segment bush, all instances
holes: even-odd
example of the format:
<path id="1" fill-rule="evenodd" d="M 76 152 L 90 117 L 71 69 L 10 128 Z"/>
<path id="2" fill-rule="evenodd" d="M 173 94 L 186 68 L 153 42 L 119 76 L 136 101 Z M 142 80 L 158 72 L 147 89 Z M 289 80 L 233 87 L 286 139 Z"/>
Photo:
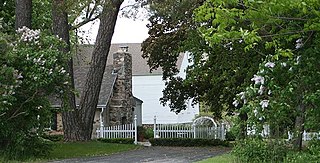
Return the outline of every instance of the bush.
<path id="1" fill-rule="evenodd" d="M 286 158 L 285 162 L 291 163 L 310 162 L 318 162 L 320 159 L 320 140 L 313 140 L 309 142 L 308 146 L 306 151 L 298 152 L 289 152 Z"/>
<path id="2" fill-rule="evenodd" d="M 229 146 L 229 144 L 228 142 L 217 139 L 200 139 L 182 138 L 155 138 L 157 139 L 151 138 L 153 139 L 149 139 L 150 143 L 154 146 L 181 146 L 185 147 L 202 146 Z"/>
<path id="3" fill-rule="evenodd" d="M 288 151 L 286 145 L 282 142 L 278 140 L 268 140 L 268 141 L 256 138 L 248 138 L 250 139 L 240 140 L 238 141 L 232 152 L 236 157 L 238 162 L 251 162 L 253 163 L 258 162 L 256 163 L 265 162 L 282 162 L 286 158 L 287 152 Z"/>
<path id="4" fill-rule="evenodd" d="M 126 144 L 132 144 L 134 143 L 134 139 L 128 138 L 120 138 L 108 139 L 104 138 L 100 138 L 96 140 L 98 140 L 98 141 L 106 143 L 111 143 Z"/>
<path id="5" fill-rule="evenodd" d="M 236 137 L 234 133 L 230 131 L 226 132 L 226 140 L 229 141 L 235 141 Z"/>
<path id="6" fill-rule="evenodd" d="M 49 140 L 54 142 L 63 141 L 64 138 L 63 135 L 43 135 L 42 138 Z"/>
<path id="7" fill-rule="evenodd" d="M 48 155 L 52 149 L 53 145 L 53 143 L 35 135 L 27 135 L 23 136 L 17 136 L 17 137 L 10 140 L 9 144 L 6 149 L 2 150 L 1 153 L 6 160 L 25 160 L 29 158 L 36 157 L 44 157 Z"/>
<path id="8" fill-rule="evenodd" d="M 152 128 L 147 128 L 145 131 L 144 137 L 147 139 L 153 138 L 154 137 L 154 133 Z"/>

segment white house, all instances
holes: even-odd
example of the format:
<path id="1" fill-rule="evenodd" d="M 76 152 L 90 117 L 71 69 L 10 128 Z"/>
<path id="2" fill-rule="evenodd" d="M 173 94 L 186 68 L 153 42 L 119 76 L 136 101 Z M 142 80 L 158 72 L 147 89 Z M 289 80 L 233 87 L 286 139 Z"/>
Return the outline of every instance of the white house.
<path id="1" fill-rule="evenodd" d="M 165 87 L 165 83 L 162 79 L 162 70 L 160 69 L 155 70 L 150 73 L 150 69 L 148 65 L 146 59 L 142 58 L 141 45 L 140 43 L 130 43 L 126 44 L 112 44 L 109 55 L 111 54 L 120 46 L 128 46 L 128 51 L 132 56 L 132 73 L 133 81 L 132 79 L 133 88 L 133 92 L 134 96 L 135 96 L 143 101 L 142 118 L 142 124 L 153 124 L 154 116 L 157 116 L 157 123 L 184 123 L 191 122 L 198 113 L 199 115 L 199 105 L 192 106 L 190 100 L 187 109 L 178 114 L 171 112 L 169 107 L 161 105 L 159 99 L 163 96 L 162 91 Z M 178 75 L 182 77 L 186 77 L 185 70 L 188 64 L 188 57 L 187 52 L 179 56 L 177 63 L 177 67 L 179 67 L 180 72 Z"/>
<path id="2" fill-rule="evenodd" d="M 161 105 L 159 100 L 162 96 L 162 91 L 165 87 L 164 81 L 162 79 L 162 70 L 160 69 L 155 70 L 150 73 L 150 69 L 148 65 L 146 59 L 142 58 L 141 45 L 140 43 L 124 43 L 122 44 L 112 44 L 108 56 L 107 65 L 111 65 L 113 60 L 112 58 L 113 54 L 121 47 L 128 46 L 128 52 L 132 57 L 132 92 L 135 97 L 143 101 L 142 108 L 142 124 L 153 124 L 154 116 L 157 116 L 157 123 L 184 123 L 191 122 L 198 113 L 199 115 L 199 105 L 192 106 L 190 100 L 187 109 L 178 114 L 171 112 L 169 107 Z M 78 58 L 78 62 L 90 62 L 93 45 L 83 45 L 78 48 L 78 56 L 74 56 Z M 185 70 L 188 64 L 188 56 L 186 53 L 180 55 L 177 62 L 177 66 L 180 71 L 179 76 L 185 77 Z M 77 59 L 74 60 L 77 62 Z"/>

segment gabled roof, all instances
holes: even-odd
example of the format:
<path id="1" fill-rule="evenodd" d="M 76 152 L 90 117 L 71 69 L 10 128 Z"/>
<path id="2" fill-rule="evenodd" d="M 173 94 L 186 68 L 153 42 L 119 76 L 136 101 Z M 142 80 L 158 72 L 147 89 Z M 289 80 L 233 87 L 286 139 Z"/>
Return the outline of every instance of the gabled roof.
<path id="1" fill-rule="evenodd" d="M 113 54 L 117 51 L 118 51 L 119 47 L 124 46 L 128 46 L 128 51 L 132 56 L 132 74 L 133 76 L 142 75 L 161 75 L 162 73 L 162 69 L 160 68 L 156 70 L 153 70 L 151 74 L 150 72 L 150 68 L 147 64 L 147 60 L 143 58 L 142 59 L 141 43 L 120 43 L 118 44 L 112 44 L 110 48 L 109 55 L 108 53 L 107 65 L 112 65 L 113 61 Z M 75 57 L 74 56 L 75 65 L 82 66 L 82 65 L 86 65 L 90 63 L 92 53 L 94 46 L 95 45 L 82 45 L 77 48 L 77 53 Z M 184 55 L 182 54 L 178 57 L 177 66 L 180 69 Z"/>
<path id="2" fill-rule="evenodd" d="M 105 107 L 112 93 L 113 88 L 115 80 L 116 80 L 117 74 L 112 74 L 113 66 L 111 65 L 107 65 L 105 71 L 103 78 L 99 95 L 98 106 L 99 107 Z M 87 72 L 89 71 L 89 66 L 75 66 L 74 69 L 74 78 L 76 91 L 77 91 L 79 96 L 76 97 L 76 105 L 79 105 L 80 101 L 81 94 L 85 84 Z M 61 100 L 55 97 L 50 97 L 51 104 L 55 107 L 60 107 L 61 105 Z"/>
<path id="3" fill-rule="evenodd" d="M 99 95 L 98 106 L 105 106 L 109 100 L 110 96 L 111 96 L 114 84 L 115 81 L 117 76 L 116 74 L 112 74 L 113 68 L 113 66 L 111 65 L 107 65 L 105 71 L 103 78 Z M 89 71 L 89 67 L 88 66 L 85 66 L 81 67 L 74 67 L 74 76 L 75 86 L 80 96 L 78 97 L 81 97 L 81 93 L 84 87 L 86 79 L 87 72 Z M 80 102 L 80 98 L 76 98 L 76 104 L 79 104 Z"/>

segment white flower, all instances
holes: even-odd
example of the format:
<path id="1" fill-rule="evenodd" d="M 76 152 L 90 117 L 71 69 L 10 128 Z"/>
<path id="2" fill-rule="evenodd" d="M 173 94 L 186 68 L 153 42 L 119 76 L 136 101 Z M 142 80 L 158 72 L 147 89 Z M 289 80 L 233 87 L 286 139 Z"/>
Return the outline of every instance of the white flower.
<path id="1" fill-rule="evenodd" d="M 263 120 L 263 117 L 261 117 L 257 118 L 261 121 Z"/>
<path id="2" fill-rule="evenodd" d="M 50 69 L 49 71 L 49 75 L 51 75 L 53 73 L 53 69 Z"/>
<path id="3" fill-rule="evenodd" d="M 39 39 L 40 34 L 40 30 L 32 30 L 24 26 L 23 27 L 18 29 L 17 32 L 18 33 L 22 34 L 20 40 L 25 42 L 29 42 L 36 41 Z"/>
<path id="4" fill-rule="evenodd" d="M 286 67 L 288 65 L 284 62 L 282 62 L 281 65 L 282 67 Z"/>
<path id="5" fill-rule="evenodd" d="M 22 79 L 23 77 L 21 73 L 19 73 L 17 77 L 17 79 Z"/>
<path id="6" fill-rule="evenodd" d="M 292 71 L 293 70 L 291 66 L 289 69 L 289 71 Z"/>
<path id="7" fill-rule="evenodd" d="M 300 39 L 296 40 L 296 44 L 295 48 L 298 49 L 302 47 L 303 45 L 301 37 Z"/>
<path id="8" fill-rule="evenodd" d="M 232 104 L 236 107 L 240 104 L 239 103 L 236 99 Z"/>
<path id="9" fill-rule="evenodd" d="M 265 67 L 269 68 L 273 68 L 275 65 L 275 63 L 271 62 L 267 62 L 265 65 Z"/>
<path id="10" fill-rule="evenodd" d="M 264 91 L 264 86 L 262 85 L 260 85 L 260 87 L 258 91 L 259 94 L 262 95 Z"/>
<path id="11" fill-rule="evenodd" d="M 297 56 L 296 61 L 295 65 L 296 64 L 299 64 L 301 59 L 301 56 Z"/>
<path id="12" fill-rule="evenodd" d="M 256 117 L 258 113 L 258 112 L 257 108 L 256 110 L 255 108 L 254 111 L 253 111 L 255 115 Z"/>
<path id="13" fill-rule="evenodd" d="M 254 77 L 250 80 L 253 81 L 256 83 L 254 84 L 264 84 L 264 77 L 256 75 L 254 75 Z"/>
<path id="14" fill-rule="evenodd" d="M 260 104 L 263 109 L 268 107 L 269 103 L 269 100 L 262 100 L 260 103 Z"/>
<path id="15" fill-rule="evenodd" d="M 245 99 L 245 93 L 243 92 L 239 92 L 241 93 L 237 94 L 237 96 L 241 96 L 240 99 L 243 100 Z"/>
<path id="16" fill-rule="evenodd" d="M 270 89 L 268 92 L 268 95 L 271 95 L 272 91 Z"/>

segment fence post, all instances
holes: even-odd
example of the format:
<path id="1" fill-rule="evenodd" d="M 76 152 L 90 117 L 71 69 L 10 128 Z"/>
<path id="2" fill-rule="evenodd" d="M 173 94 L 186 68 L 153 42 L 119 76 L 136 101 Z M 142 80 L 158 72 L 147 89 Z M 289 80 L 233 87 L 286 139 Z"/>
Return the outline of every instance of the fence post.
<path id="1" fill-rule="evenodd" d="M 138 141 L 137 134 L 137 116 L 136 114 L 134 119 L 135 131 L 135 137 L 134 144 L 137 144 L 137 139 Z"/>
<path id="2" fill-rule="evenodd" d="M 195 140 L 196 136 L 196 128 L 194 123 L 192 126 L 193 130 L 193 134 L 195 135 L 193 137 Z"/>
<path id="3" fill-rule="evenodd" d="M 155 133 L 157 132 L 156 129 L 156 116 L 154 116 L 154 127 L 153 125 L 154 130 L 153 128 L 154 133 L 154 137 L 155 139 L 157 134 Z"/>
<path id="4" fill-rule="evenodd" d="M 223 122 L 221 125 L 221 139 L 224 140 L 225 140 L 225 125 Z"/>

